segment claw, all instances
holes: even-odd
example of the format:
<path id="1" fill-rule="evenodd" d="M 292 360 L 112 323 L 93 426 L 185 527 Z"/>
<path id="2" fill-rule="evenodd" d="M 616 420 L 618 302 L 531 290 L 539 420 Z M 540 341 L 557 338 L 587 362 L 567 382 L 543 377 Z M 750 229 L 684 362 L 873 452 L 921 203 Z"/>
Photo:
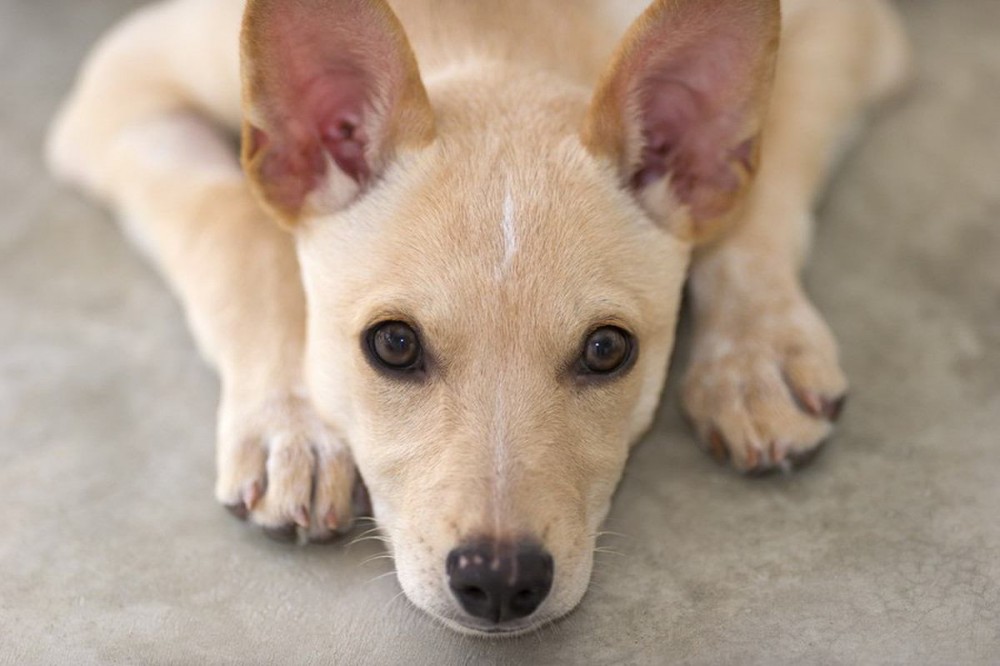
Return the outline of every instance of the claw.
<path id="1" fill-rule="evenodd" d="M 354 516 L 369 516 L 373 515 L 370 497 L 366 486 L 360 474 L 356 474 L 355 482 L 352 493 L 352 510 Z"/>
<path id="2" fill-rule="evenodd" d="M 810 415 L 817 417 L 824 417 L 824 402 L 818 394 L 812 391 L 802 391 L 797 395 L 801 404 Z"/>
<path id="3" fill-rule="evenodd" d="M 770 455 L 772 463 L 780 466 L 784 461 L 789 447 L 785 444 L 779 441 L 775 441 L 771 445 Z"/>
<path id="4" fill-rule="evenodd" d="M 718 431 L 713 429 L 710 434 L 709 439 L 710 453 L 715 460 L 721 464 L 725 463 L 729 459 L 730 453 L 725 441 L 722 436 Z"/>
<path id="5" fill-rule="evenodd" d="M 242 521 L 246 520 L 249 514 L 246 504 L 242 501 L 239 501 L 233 504 L 226 504 L 224 506 L 233 516 Z"/>
<path id="6" fill-rule="evenodd" d="M 310 522 L 310 516 L 308 508 L 304 505 L 301 505 L 294 511 L 293 516 L 294 522 L 301 528 L 308 529 Z"/>
<path id="7" fill-rule="evenodd" d="M 801 405 L 808 413 L 817 418 L 821 418 L 831 422 L 834 422 L 838 420 L 846 402 L 846 394 L 832 400 L 822 398 L 814 392 L 810 391 L 803 391 L 797 396 Z"/>
<path id="8" fill-rule="evenodd" d="M 339 521 L 337 517 L 336 511 L 334 509 L 330 509 L 327 513 L 324 522 L 325 526 L 332 532 L 336 532 L 339 526 Z"/>
<path id="9" fill-rule="evenodd" d="M 243 490 L 242 495 L 243 504 L 248 512 L 253 510 L 256 505 L 263 495 L 263 491 L 261 483 L 257 480 L 247 483 Z"/>
<path id="10" fill-rule="evenodd" d="M 830 401 L 824 401 L 822 412 L 823 416 L 830 422 L 836 422 L 841 416 L 847 400 L 847 395 L 845 394 L 834 400 Z"/>

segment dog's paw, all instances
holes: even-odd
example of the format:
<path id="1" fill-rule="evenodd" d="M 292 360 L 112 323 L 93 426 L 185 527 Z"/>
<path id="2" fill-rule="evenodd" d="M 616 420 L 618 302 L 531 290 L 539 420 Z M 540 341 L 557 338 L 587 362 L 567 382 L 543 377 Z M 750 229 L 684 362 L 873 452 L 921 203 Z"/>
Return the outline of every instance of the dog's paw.
<path id="1" fill-rule="evenodd" d="M 797 296 L 777 305 L 751 307 L 744 304 L 718 316 L 695 336 L 692 360 L 683 385 L 683 405 L 706 449 L 720 462 L 729 460 L 736 469 L 748 473 L 761 473 L 777 468 L 787 471 L 809 461 L 829 435 L 843 407 L 848 383 L 839 365 L 836 343 L 828 327 L 805 297 Z"/>
<path id="2" fill-rule="evenodd" d="M 217 499 L 237 517 L 261 526 L 267 535 L 281 541 L 327 541 L 351 528 L 362 490 L 349 449 L 339 436 L 321 421 L 307 400 L 290 394 L 262 401 L 225 399 L 220 410 L 216 494 Z"/>

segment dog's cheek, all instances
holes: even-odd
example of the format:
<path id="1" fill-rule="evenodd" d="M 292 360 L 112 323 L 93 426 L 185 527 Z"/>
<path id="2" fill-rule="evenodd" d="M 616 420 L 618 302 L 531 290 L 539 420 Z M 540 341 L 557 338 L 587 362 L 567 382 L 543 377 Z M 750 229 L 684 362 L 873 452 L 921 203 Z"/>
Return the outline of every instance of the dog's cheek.
<path id="1" fill-rule="evenodd" d="M 670 357 L 674 347 L 674 339 L 673 330 L 677 319 L 671 318 L 669 326 L 662 329 L 671 332 L 660 335 L 658 339 L 648 340 L 643 350 L 644 357 L 635 368 L 640 386 L 629 414 L 628 436 L 631 444 L 639 439 L 651 426 L 656 415 L 668 374 Z"/>

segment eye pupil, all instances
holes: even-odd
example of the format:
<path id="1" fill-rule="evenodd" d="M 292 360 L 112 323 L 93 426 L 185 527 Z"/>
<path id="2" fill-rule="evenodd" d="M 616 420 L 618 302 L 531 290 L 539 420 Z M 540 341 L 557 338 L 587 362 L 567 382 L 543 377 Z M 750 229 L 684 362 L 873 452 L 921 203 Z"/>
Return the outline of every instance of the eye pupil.
<path id="1" fill-rule="evenodd" d="M 582 360 L 583 365 L 587 372 L 594 374 L 609 374 L 621 368 L 630 358 L 632 345 L 630 336 L 624 331 L 616 327 L 604 327 L 590 334 L 585 344 Z"/>
<path id="2" fill-rule="evenodd" d="M 375 358 L 383 365 L 393 369 L 408 369 L 416 365 L 420 359 L 421 348 L 415 331 L 407 324 L 400 322 L 389 322 L 378 325 L 373 331 L 370 338 L 370 345 Z"/>

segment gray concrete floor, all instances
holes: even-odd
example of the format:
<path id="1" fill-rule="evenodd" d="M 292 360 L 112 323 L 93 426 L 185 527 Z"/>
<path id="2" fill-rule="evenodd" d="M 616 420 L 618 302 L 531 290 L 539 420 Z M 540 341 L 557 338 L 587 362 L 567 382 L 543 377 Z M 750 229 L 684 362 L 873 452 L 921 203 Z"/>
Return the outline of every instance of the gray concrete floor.
<path id="1" fill-rule="evenodd" d="M 990 0 L 900 2 L 919 49 L 919 79 L 909 97 L 876 118 L 863 146 L 851 155 L 823 207 L 815 257 L 807 276 L 809 288 L 839 336 L 855 392 L 838 436 L 812 468 L 789 478 L 747 480 L 720 469 L 698 451 L 678 415 L 676 390 L 669 390 L 657 426 L 634 454 L 607 528 L 627 535 L 603 543 L 623 554 L 600 557 L 592 590 L 574 615 L 534 636 L 498 644 L 455 636 L 409 607 L 382 561 L 362 563 L 378 550 L 370 545 L 292 548 L 271 543 L 232 520 L 212 500 L 214 408 L 218 385 L 195 353 L 177 306 L 153 272 L 123 240 L 106 212 L 46 179 L 38 152 L 44 128 L 89 43 L 135 1 L 0 0 L 0 459 L 0 663 L 698 663 L 702 664 L 855 663 L 1000 663 L 1000 70 L 1000 3 Z"/>

